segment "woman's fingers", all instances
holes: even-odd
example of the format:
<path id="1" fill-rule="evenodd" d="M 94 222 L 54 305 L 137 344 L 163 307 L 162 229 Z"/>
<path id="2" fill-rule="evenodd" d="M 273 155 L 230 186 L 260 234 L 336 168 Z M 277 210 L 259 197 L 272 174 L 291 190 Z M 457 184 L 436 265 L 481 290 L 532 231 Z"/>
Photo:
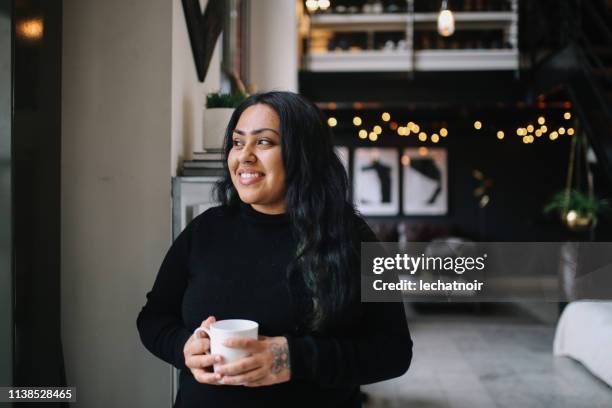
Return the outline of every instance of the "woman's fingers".
<path id="1" fill-rule="evenodd" d="M 255 351 L 260 347 L 260 341 L 256 339 L 245 338 L 235 337 L 230 337 L 225 339 L 223 343 L 226 346 L 232 348 L 240 348 Z"/>
<path id="2" fill-rule="evenodd" d="M 261 367 L 262 365 L 259 359 L 253 356 L 249 356 L 238 360 L 234 362 L 218 366 L 216 372 L 222 375 L 229 375 L 231 376 L 245 373 L 254 369 Z"/>
<path id="3" fill-rule="evenodd" d="M 204 369 L 197 368 L 195 369 L 191 369 L 192 374 L 197 382 L 205 384 L 212 384 L 216 385 L 220 384 L 219 380 L 223 377 L 218 374 L 205 371 Z"/>
<path id="4" fill-rule="evenodd" d="M 190 368 L 197 369 L 202 368 L 206 368 L 210 367 L 214 364 L 222 364 L 222 357 L 218 355 L 198 354 L 200 355 L 196 355 L 192 355 L 187 357 L 185 361 L 185 365 Z"/>
<path id="5" fill-rule="evenodd" d="M 220 381 L 221 384 L 228 385 L 247 385 L 252 382 L 255 383 L 263 379 L 267 375 L 267 371 L 264 367 L 261 367 L 239 375 L 228 376 L 224 376 Z"/>

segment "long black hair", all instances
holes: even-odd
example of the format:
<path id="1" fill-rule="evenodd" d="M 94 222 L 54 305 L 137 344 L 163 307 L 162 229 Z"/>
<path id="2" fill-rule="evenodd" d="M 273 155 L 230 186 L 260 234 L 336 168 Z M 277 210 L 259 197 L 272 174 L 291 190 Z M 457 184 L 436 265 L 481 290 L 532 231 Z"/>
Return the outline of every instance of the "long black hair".
<path id="1" fill-rule="evenodd" d="M 286 181 L 286 207 L 297 244 L 295 257 L 288 267 L 287 271 L 290 282 L 299 282 L 292 285 L 293 295 L 305 309 L 299 310 L 300 316 L 305 315 L 303 327 L 315 331 L 325 331 L 341 320 L 344 312 L 355 301 L 358 294 L 359 275 L 354 268 L 358 267 L 355 237 L 354 208 L 347 198 L 348 184 L 347 174 L 333 147 L 332 134 L 323 114 L 316 106 L 300 95 L 289 92 L 270 92 L 251 95 L 237 107 L 230 120 L 226 131 L 224 143 L 225 158 L 224 175 L 215 188 L 218 201 L 230 207 L 237 208 L 241 201 L 231 179 L 227 163 L 227 158 L 232 147 L 232 134 L 241 115 L 247 108 L 256 104 L 264 104 L 272 108 L 280 119 L 281 149 Z"/>

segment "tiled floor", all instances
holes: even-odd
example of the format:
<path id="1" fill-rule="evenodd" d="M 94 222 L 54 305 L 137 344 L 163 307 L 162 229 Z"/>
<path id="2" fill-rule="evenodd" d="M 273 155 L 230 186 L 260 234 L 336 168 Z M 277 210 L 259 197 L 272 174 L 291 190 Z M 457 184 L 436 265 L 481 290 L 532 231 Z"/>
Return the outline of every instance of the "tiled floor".
<path id="1" fill-rule="evenodd" d="M 517 408 L 612 408 L 612 389 L 589 373 L 582 365 L 566 358 L 553 357 L 552 351 L 556 314 L 556 304 L 532 304 L 527 307 L 509 304 L 497 305 L 485 304 L 478 310 L 469 309 L 469 305 L 444 305 L 419 307 L 408 310 L 410 328 L 415 345 L 413 362 L 409 371 L 403 377 L 361 388 L 370 395 L 366 408 L 402 408 L 406 407 L 425 408 L 478 408 L 482 407 Z"/>

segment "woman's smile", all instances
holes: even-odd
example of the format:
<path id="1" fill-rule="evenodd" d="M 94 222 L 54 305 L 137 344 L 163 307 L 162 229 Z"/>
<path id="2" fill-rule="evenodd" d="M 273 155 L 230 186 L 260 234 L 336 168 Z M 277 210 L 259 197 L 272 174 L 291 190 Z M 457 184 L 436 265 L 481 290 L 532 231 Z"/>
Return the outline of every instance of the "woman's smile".
<path id="1" fill-rule="evenodd" d="M 249 185 L 257 183 L 263 179 L 265 175 L 265 173 L 248 170 L 239 170 L 238 172 L 239 180 L 240 184 L 245 185 Z"/>

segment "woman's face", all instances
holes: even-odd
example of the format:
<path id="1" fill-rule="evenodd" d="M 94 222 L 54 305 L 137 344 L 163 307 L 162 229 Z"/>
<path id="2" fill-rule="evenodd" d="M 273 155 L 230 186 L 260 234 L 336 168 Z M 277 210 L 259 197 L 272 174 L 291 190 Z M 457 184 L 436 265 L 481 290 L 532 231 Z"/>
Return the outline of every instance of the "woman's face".
<path id="1" fill-rule="evenodd" d="M 286 212 L 285 199 L 285 173 L 282 158 L 280 140 L 280 121 L 276 112 L 269 106 L 262 104 L 255 104 L 246 109 L 240 116 L 232 135 L 232 146 L 228 158 L 228 166 L 233 184 L 243 202 L 251 204 L 254 209 L 260 212 L 270 214 L 277 214 Z"/>

